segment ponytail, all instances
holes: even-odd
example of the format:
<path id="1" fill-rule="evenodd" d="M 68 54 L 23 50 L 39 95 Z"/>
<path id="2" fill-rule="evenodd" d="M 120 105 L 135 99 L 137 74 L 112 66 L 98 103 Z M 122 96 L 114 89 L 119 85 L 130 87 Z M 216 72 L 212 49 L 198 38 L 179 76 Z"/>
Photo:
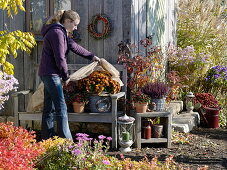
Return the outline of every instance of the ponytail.
<path id="1" fill-rule="evenodd" d="M 60 21 L 64 13 L 64 10 L 60 10 L 50 18 L 48 20 L 46 23 L 47 24 L 52 24 L 57 22 L 61 22 Z"/>
<path id="2" fill-rule="evenodd" d="M 59 23 L 63 24 L 65 19 L 71 19 L 73 21 L 79 20 L 80 22 L 80 18 L 78 13 L 72 10 L 66 10 L 68 11 L 62 10 L 60 10 L 56 13 L 49 19 L 48 20 L 46 23 L 47 24 L 52 24 L 57 22 L 61 22 Z"/>

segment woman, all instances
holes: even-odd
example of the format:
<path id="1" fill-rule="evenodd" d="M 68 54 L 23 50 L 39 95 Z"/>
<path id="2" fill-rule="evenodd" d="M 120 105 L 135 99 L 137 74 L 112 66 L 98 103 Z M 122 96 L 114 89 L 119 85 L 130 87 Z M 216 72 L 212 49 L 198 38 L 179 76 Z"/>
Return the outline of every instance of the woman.
<path id="1" fill-rule="evenodd" d="M 65 102 L 61 80 L 63 81 L 63 85 L 67 85 L 70 80 L 67 66 L 66 57 L 69 51 L 70 50 L 79 55 L 93 61 L 99 61 L 100 59 L 93 54 L 82 47 L 76 43 L 67 35 L 71 32 L 76 28 L 80 21 L 80 17 L 76 12 L 71 10 L 65 11 L 59 11 L 53 16 L 47 20 L 46 24 L 43 25 L 41 32 L 44 38 L 43 44 L 43 48 L 41 60 L 39 68 L 39 75 L 44 84 L 44 106 L 42 118 L 42 139 L 47 139 L 56 135 L 54 131 L 54 114 L 56 114 L 57 128 L 57 135 L 60 137 L 72 139 L 72 136 L 69 127 L 68 122 L 67 107 Z"/>

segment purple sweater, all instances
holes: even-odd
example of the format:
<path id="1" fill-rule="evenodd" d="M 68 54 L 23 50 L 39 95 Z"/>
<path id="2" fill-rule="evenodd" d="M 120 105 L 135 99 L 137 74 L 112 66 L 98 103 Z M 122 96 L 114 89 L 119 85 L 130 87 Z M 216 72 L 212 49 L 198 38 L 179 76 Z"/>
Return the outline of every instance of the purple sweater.
<path id="1" fill-rule="evenodd" d="M 79 45 L 72 39 L 68 37 L 67 36 L 66 29 L 60 24 L 55 23 L 57 24 L 53 24 L 45 25 L 43 26 L 41 32 L 44 38 L 43 44 L 43 48 L 40 65 L 39 66 L 39 76 L 50 75 L 59 75 L 62 79 L 64 81 L 68 79 L 69 77 L 67 63 L 67 55 L 69 51 L 70 50 L 77 54 L 90 60 L 94 57 L 94 54 L 93 54 L 84 48 Z"/>

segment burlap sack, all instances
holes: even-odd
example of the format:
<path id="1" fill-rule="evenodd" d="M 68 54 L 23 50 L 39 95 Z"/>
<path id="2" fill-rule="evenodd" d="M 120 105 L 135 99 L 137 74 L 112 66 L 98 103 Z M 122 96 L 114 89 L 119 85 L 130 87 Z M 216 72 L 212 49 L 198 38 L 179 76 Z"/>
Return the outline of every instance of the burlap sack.
<path id="1" fill-rule="evenodd" d="M 26 110 L 28 112 L 38 112 L 43 110 L 44 96 L 44 84 L 42 83 L 40 83 L 37 89 L 34 93 L 29 100 Z"/>
<path id="2" fill-rule="evenodd" d="M 104 59 L 101 59 L 99 63 L 98 62 L 94 62 L 88 65 L 83 67 L 77 71 L 70 75 L 71 82 L 72 81 L 76 81 L 84 78 L 88 76 L 93 72 L 95 71 L 102 70 L 108 71 L 112 75 L 112 79 L 117 81 L 121 84 L 119 85 L 122 86 L 124 85 L 122 81 L 120 79 L 120 74 L 118 70 L 112 65 Z"/>
<path id="3" fill-rule="evenodd" d="M 118 70 L 112 65 L 104 59 L 101 59 L 99 63 L 97 62 L 92 62 L 92 63 L 88 65 L 83 67 L 72 74 L 70 76 L 70 80 L 73 81 L 77 81 L 86 77 L 90 75 L 93 71 L 104 70 L 110 72 L 112 76 L 112 79 L 117 81 L 121 84 L 119 85 L 122 86 L 124 85 L 122 81 L 120 79 L 120 74 Z M 44 85 L 42 82 L 38 87 L 34 94 L 31 97 L 28 104 L 26 111 L 29 112 L 36 112 L 41 111 L 43 110 L 44 94 Z"/>

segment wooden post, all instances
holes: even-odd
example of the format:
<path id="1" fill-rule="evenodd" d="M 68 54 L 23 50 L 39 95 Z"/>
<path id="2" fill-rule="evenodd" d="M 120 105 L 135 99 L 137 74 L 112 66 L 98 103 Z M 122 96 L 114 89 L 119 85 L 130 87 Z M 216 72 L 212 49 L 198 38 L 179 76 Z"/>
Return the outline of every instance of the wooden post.
<path id="1" fill-rule="evenodd" d="M 19 122 L 18 109 L 18 96 L 15 92 L 13 95 L 12 93 L 13 101 L 13 105 L 14 119 L 14 124 L 15 126 L 19 126 Z"/>
<path id="2" fill-rule="evenodd" d="M 118 139 L 117 130 L 117 98 L 112 98 L 112 147 L 113 149 L 117 149 L 117 143 Z"/>
<path id="3" fill-rule="evenodd" d="M 140 117 L 137 113 L 136 118 L 136 133 L 135 137 L 136 135 L 135 146 L 140 149 L 141 149 L 141 127 L 142 129 L 141 124 L 141 115 Z"/>

